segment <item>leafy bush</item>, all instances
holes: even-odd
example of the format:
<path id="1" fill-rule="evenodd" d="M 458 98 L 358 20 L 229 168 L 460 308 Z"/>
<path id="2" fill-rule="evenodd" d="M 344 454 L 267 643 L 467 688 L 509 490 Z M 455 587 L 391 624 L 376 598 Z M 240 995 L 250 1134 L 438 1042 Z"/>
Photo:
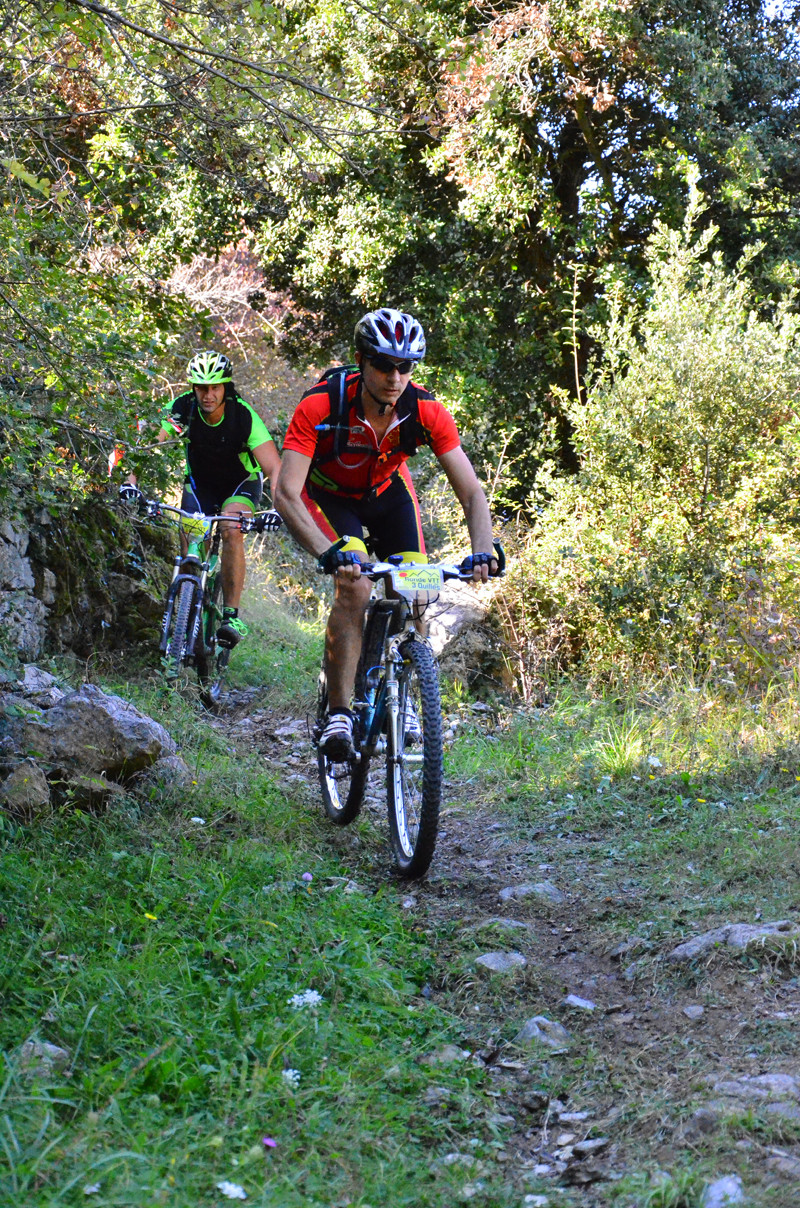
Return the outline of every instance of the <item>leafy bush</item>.
<path id="1" fill-rule="evenodd" d="M 800 389 L 800 322 L 788 299 L 771 313 L 759 315 L 744 276 L 746 260 L 732 274 L 710 250 L 714 230 L 696 240 L 691 230 L 696 204 L 681 232 L 658 227 L 650 246 L 648 301 L 626 309 L 621 295 L 612 297 L 609 322 L 597 336 L 604 350 L 583 404 L 568 407 L 582 469 L 575 478 L 556 478 L 549 466 L 540 472 L 533 504 L 542 516 L 533 536 L 520 529 L 502 612 L 527 696 L 549 667 L 580 658 L 593 675 L 626 674 L 635 668 L 678 664 L 730 686 L 752 685 L 787 669 L 798 644 L 797 594 L 800 553 L 797 530 L 800 508 L 798 393 Z"/>
<path id="2" fill-rule="evenodd" d="M 163 358 L 185 318 L 180 303 L 145 289 L 140 277 L 110 256 L 107 264 L 94 263 L 71 248 L 69 224 L 57 216 L 43 221 L 21 202 L 13 214 L 0 220 L 0 267 L 4 281 L 0 294 L 0 313 L 3 319 L 0 354 L 0 506 L 5 513 L 32 502 L 52 508 L 67 507 L 107 477 L 109 456 L 117 443 L 127 446 L 134 459 L 127 464 L 136 467 L 137 416 L 149 412 L 154 363 Z"/>

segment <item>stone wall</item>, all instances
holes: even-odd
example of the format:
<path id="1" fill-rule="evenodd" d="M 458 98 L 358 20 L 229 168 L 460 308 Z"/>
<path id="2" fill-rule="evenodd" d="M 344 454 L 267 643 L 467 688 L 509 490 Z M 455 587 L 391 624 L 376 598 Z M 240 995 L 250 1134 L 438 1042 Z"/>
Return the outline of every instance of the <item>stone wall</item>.
<path id="1" fill-rule="evenodd" d="M 9 653 L 15 653 L 24 661 L 33 661 L 43 652 L 47 630 L 48 608 L 55 600 L 55 576 L 48 568 L 42 567 L 40 571 L 40 585 L 37 592 L 37 580 L 30 554 L 31 537 L 30 529 L 21 522 L 13 523 L 7 520 L 0 523 L 0 631 L 4 636 L 4 645 Z"/>
<path id="2" fill-rule="evenodd" d="M 87 500 L 81 508 L 52 513 L 41 508 L 34 516 L 0 519 L 0 646 L 7 662 L 33 662 L 44 653 L 70 651 L 83 658 L 98 650 L 118 649 L 157 638 L 171 562 L 173 535 L 158 527 L 137 525 L 104 499 Z"/>

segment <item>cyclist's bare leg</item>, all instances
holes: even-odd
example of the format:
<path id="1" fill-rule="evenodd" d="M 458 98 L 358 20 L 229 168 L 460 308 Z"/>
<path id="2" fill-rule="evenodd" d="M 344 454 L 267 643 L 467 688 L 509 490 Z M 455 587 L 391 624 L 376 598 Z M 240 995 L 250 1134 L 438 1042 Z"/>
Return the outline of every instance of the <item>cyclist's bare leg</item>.
<path id="1" fill-rule="evenodd" d="M 224 606 L 238 609 L 244 584 L 245 574 L 244 536 L 239 527 L 233 524 L 220 523 L 220 532 L 222 541 L 221 560 L 221 578 Z M 252 510 L 239 500 L 225 505 L 222 514 L 238 517 L 241 513 L 252 515 Z"/>
<path id="2" fill-rule="evenodd" d="M 334 577 L 335 595 L 326 630 L 325 667 L 330 711 L 349 708 L 354 688 L 355 678 L 361 647 L 364 614 L 369 601 L 372 584 L 367 578 L 353 578 L 340 571 Z"/>

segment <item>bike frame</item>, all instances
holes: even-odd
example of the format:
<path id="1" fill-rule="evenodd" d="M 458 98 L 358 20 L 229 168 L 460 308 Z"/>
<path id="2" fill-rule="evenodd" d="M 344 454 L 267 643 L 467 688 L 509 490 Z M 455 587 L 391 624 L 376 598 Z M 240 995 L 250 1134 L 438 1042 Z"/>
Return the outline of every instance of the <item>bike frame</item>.
<path id="1" fill-rule="evenodd" d="M 192 607 L 192 621 L 186 633 L 186 647 L 191 653 L 185 657 L 187 662 L 193 661 L 199 623 L 203 620 L 203 605 L 205 598 L 205 588 L 211 576 L 215 574 L 219 564 L 220 533 L 218 528 L 211 539 L 209 549 L 205 551 L 205 539 L 190 540 L 186 553 L 176 556 L 167 594 L 167 606 L 163 616 L 160 647 L 161 655 L 167 648 L 169 627 L 181 583 L 190 582 L 195 586 L 195 603 Z"/>
<path id="2" fill-rule="evenodd" d="M 389 745 L 389 750 L 398 750 L 397 731 L 399 715 L 399 674 L 404 662 L 399 646 L 411 641 L 425 642 L 414 626 L 412 601 L 417 597 L 399 595 L 385 598 L 392 608 L 387 611 L 387 633 L 384 639 L 382 665 L 365 669 L 366 688 L 363 701 L 354 700 L 354 708 L 360 715 L 360 733 L 359 752 L 370 757 L 383 752 L 387 745 L 386 730 L 390 727 L 395 741 Z M 444 581 L 455 579 L 464 581 L 472 579 L 472 574 L 463 572 L 458 567 L 441 563 L 401 563 L 405 570 L 420 567 L 440 570 Z M 384 563 L 367 563 L 362 566 L 362 575 L 376 581 L 383 579 L 397 569 L 401 562 L 396 560 Z M 421 761 L 421 756 L 413 756 L 407 753 L 404 757 L 407 763 Z M 392 624 L 391 613 L 399 619 L 399 624 Z M 389 757 L 393 763 L 397 763 L 397 757 Z M 374 683 L 369 683 L 372 676 L 377 676 Z"/>
<path id="3" fill-rule="evenodd" d="M 395 735 L 399 713 L 398 675 L 404 661 L 399 649 L 402 644 L 410 640 L 421 640 L 411 621 L 411 611 L 406 600 L 393 601 L 393 611 L 400 614 L 401 626 L 396 632 L 387 634 L 384 640 L 382 663 L 365 670 L 366 688 L 363 702 L 354 701 L 355 708 L 360 710 L 360 732 L 363 737 L 359 747 L 368 756 L 384 753 L 387 743 L 385 731 L 387 720 Z M 391 619 L 387 615 L 387 628 L 392 628 Z"/>
<path id="4" fill-rule="evenodd" d="M 386 600 L 399 617 L 399 624 L 393 627 L 387 616 L 387 631 L 383 648 L 383 675 L 380 666 L 365 669 L 366 688 L 363 700 L 354 700 L 354 708 L 359 714 L 359 751 L 370 757 L 382 753 L 386 746 L 385 725 L 386 719 L 396 739 L 399 708 L 398 691 L 398 676 L 404 660 L 398 648 L 409 640 L 424 641 L 413 624 L 413 600 L 420 598 L 410 593 L 406 596 L 400 591 L 396 597 L 387 596 Z M 423 569 L 441 571 L 442 581 L 454 580 L 473 581 L 472 572 L 450 564 L 405 562 L 397 556 L 384 563 L 363 563 L 361 569 L 362 575 L 374 581 L 384 580 L 402 566 L 404 570 Z M 505 557 L 501 547 L 494 542 L 501 576 L 505 569 Z M 370 685 L 370 678 L 377 673 L 376 681 Z M 339 544 L 344 545 L 346 539 L 341 539 Z M 391 749 L 398 749 L 396 741 Z"/>
<path id="5" fill-rule="evenodd" d="M 366 612 L 356 682 L 352 753 L 331 757 L 318 744 L 317 759 L 324 809 L 330 820 L 340 827 L 351 823 L 362 809 L 372 758 L 386 751 L 386 788 L 391 846 L 401 875 L 418 878 L 427 872 L 435 849 L 444 778 L 441 702 L 436 662 L 428 640 L 419 633 L 414 621 L 423 602 L 433 602 L 446 579 L 471 580 L 474 572 L 441 563 L 407 563 L 399 555 L 385 563 L 363 563 L 360 574 L 374 581 L 386 581 L 386 600 L 374 594 Z M 314 739 L 318 743 L 329 717 L 326 678 L 323 669 Z M 502 570 L 502 550 L 498 547 L 498 569 Z"/>
<path id="6" fill-rule="evenodd" d="M 224 646 L 214 655 L 217 645 L 213 635 L 223 615 L 216 601 L 216 578 L 219 572 L 220 543 L 221 539 L 220 525 L 226 523 L 236 525 L 244 534 L 254 530 L 262 533 L 266 527 L 262 520 L 270 519 L 269 531 L 275 531 L 281 524 L 280 516 L 275 512 L 208 515 L 190 512 L 154 499 L 144 500 L 145 513 L 151 518 L 161 518 L 166 512 L 177 518 L 187 544 L 187 552 L 178 554 L 175 559 L 163 617 L 159 650 L 162 655 L 170 655 L 176 666 L 196 664 L 202 682 L 206 678 L 205 664 L 209 658 L 216 659 L 216 667 L 223 669 L 230 655 L 230 647 Z M 169 646 L 173 639 L 173 619 L 177 602 L 187 594 L 182 589 L 187 583 L 191 587 L 192 601 L 180 649 L 175 657 Z M 219 677 L 211 694 L 219 692 Z M 177 625 L 183 627 L 179 617 Z"/>
<path id="7" fill-rule="evenodd" d="M 190 582 L 195 590 L 191 621 L 187 629 L 187 636 L 185 662 L 190 663 L 194 662 L 194 650 L 201 623 L 208 619 L 203 616 L 206 599 L 206 588 L 210 577 L 217 572 L 221 536 L 218 525 L 221 520 L 236 521 L 236 517 L 203 517 L 209 523 L 205 535 L 193 537 L 187 533 L 187 552 L 176 556 L 173 566 L 173 572 L 168 591 L 166 608 L 162 622 L 162 634 L 159 649 L 162 654 L 166 651 L 170 623 L 181 583 Z M 183 510 L 160 504 L 159 512 L 167 511 L 176 512 L 182 517 L 187 515 Z"/>

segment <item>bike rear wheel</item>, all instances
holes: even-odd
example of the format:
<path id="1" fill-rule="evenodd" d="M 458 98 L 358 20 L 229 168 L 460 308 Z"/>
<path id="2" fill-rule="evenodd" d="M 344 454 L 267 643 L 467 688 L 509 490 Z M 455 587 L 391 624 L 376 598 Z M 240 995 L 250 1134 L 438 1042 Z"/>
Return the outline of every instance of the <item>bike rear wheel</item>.
<path id="1" fill-rule="evenodd" d="M 399 705 L 397 723 L 388 725 L 387 788 L 390 836 L 397 866 L 404 877 L 417 878 L 427 873 L 434 853 L 442 794 L 443 768 L 442 722 L 438 675 L 434 658 L 428 646 L 413 639 L 405 642 L 400 649 L 403 659 L 403 666 L 398 678 L 398 695 Z"/>
<path id="2" fill-rule="evenodd" d="M 221 599 L 222 595 L 220 578 L 217 573 L 209 582 L 207 589 L 208 594 L 203 611 L 203 616 L 195 644 L 195 661 L 201 688 L 201 698 L 204 705 L 212 712 L 218 708 L 222 692 L 222 684 L 230 657 L 230 648 L 218 644 L 215 632 L 221 618 Z"/>
<path id="3" fill-rule="evenodd" d="M 189 628 L 192 622 L 196 592 L 199 590 L 199 585 L 189 580 L 183 580 L 179 585 L 171 613 L 164 657 L 165 672 L 168 678 L 176 678 L 187 658 L 191 653 Z"/>
<path id="4" fill-rule="evenodd" d="M 317 758 L 319 777 L 324 806 L 327 817 L 334 823 L 341 826 L 348 825 L 357 817 L 362 807 L 369 766 L 369 758 L 363 755 L 359 758 L 340 762 L 333 761 L 318 749 Z M 318 739 L 327 721 L 328 705 L 327 688 L 321 679 L 317 720 L 315 734 Z"/>

